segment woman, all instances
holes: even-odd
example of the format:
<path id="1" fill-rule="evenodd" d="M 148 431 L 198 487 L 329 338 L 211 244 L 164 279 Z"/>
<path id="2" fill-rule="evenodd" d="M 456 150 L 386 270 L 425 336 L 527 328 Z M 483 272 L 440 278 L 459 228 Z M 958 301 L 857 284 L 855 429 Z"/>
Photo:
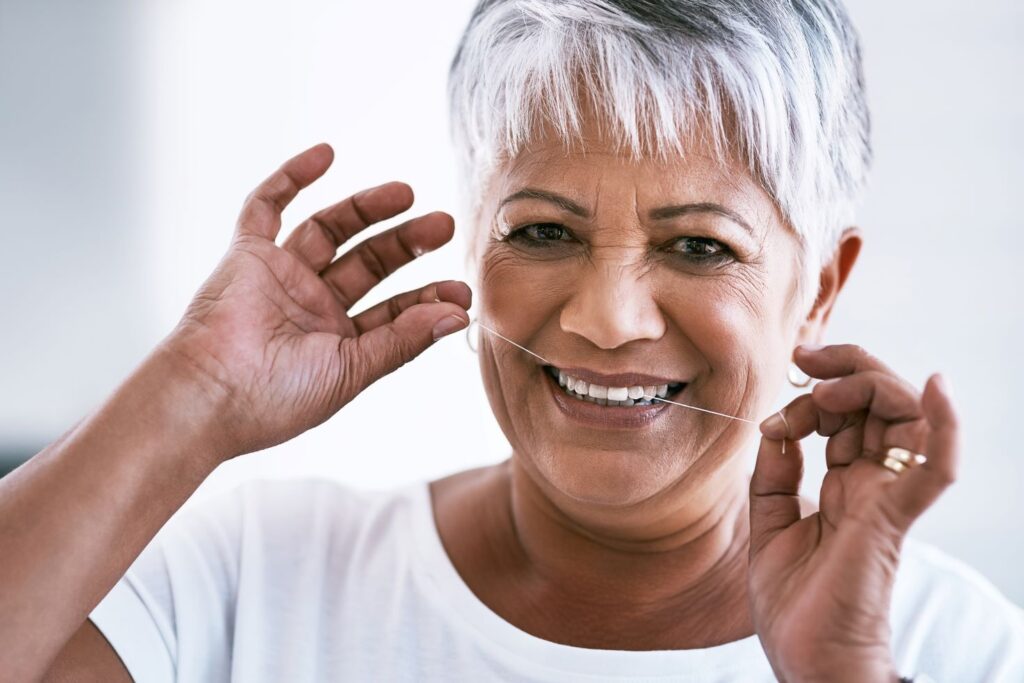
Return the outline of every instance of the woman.
<path id="1" fill-rule="evenodd" d="M 169 517 L 221 461 L 288 440 L 333 415 L 368 385 L 469 324 L 470 290 L 463 282 L 438 281 L 349 317 L 348 310 L 391 272 L 453 237 L 453 220 L 441 212 L 415 218 L 336 254 L 366 227 L 409 209 L 412 190 L 397 182 L 367 190 L 311 216 L 278 244 L 282 209 L 332 164 L 331 148 L 319 145 L 286 162 L 247 198 L 228 252 L 173 331 L 99 410 L 0 483 L 0 665 L 4 680 L 494 680 L 879 681 L 914 675 L 942 680 L 1022 680 L 1024 629 L 1019 611 L 973 573 L 925 546 L 903 542 L 907 529 L 955 477 L 959 445 L 949 389 L 937 374 L 919 392 L 870 354 L 854 346 L 816 346 L 862 245 L 851 212 L 870 158 L 858 46 L 844 10 L 833 0 L 679 2 L 488 0 L 477 7 L 452 68 L 451 90 L 456 137 L 465 164 L 477 278 L 480 368 L 492 408 L 513 449 L 506 462 L 389 493 L 369 494 L 322 482 L 254 483 L 208 507 Z M 814 431 L 828 438 L 828 469 L 817 508 L 797 496 L 802 466 L 800 441 Z M 779 411 L 772 403 L 791 362 L 823 382 Z M 761 436 L 752 478 L 742 460 L 759 421 Z"/>

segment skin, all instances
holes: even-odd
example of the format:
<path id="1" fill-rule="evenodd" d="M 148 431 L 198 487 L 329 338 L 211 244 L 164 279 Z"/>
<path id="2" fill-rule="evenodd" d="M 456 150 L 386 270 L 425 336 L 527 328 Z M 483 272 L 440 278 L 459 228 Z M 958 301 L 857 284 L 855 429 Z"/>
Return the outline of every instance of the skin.
<path id="1" fill-rule="evenodd" d="M 767 421 L 749 490 L 734 455 L 752 430 L 677 410 L 642 430 L 607 435 L 599 444 L 579 428 L 562 434 L 554 416 L 533 405 L 537 367 L 485 341 L 480 357 L 490 400 L 515 450 L 508 463 L 432 483 L 437 526 L 453 560 L 472 590 L 515 625 L 556 642 L 631 649 L 705 646 L 757 633 L 781 680 L 880 680 L 892 678 L 886 613 L 900 542 L 907 528 L 953 478 L 957 422 L 942 382 L 933 377 L 922 395 L 853 346 L 797 353 L 796 362 L 813 377 L 837 377 L 787 407 L 788 428 Z M 440 337 L 466 327 L 471 297 L 464 282 L 440 281 L 388 300 L 353 318 L 346 311 L 393 270 L 452 238 L 451 217 L 436 213 L 416 218 L 337 255 L 337 250 L 368 225 L 406 211 L 413 201 L 410 188 L 397 182 L 355 195 L 310 217 L 277 245 L 281 211 L 301 189 L 325 173 L 334 155 L 319 144 L 285 163 L 246 199 L 229 251 L 194 299 L 181 322 L 100 408 L 0 483 L 0 680 L 131 680 L 112 648 L 85 618 L 159 529 L 220 462 L 288 440 L 327 419 L 376 379 L 410 361 Z M 593 158 L 562 161 L 541 143 L 535 157 L 513 160 L 495 184 L 491 210 L 502 189 L 524 180 L 560 182 L 591 208 L 588 255 L 563 258 L 559 267 L 491 242 L 481 260 L 481 312 L 535 349 L 596 364 L 612 360 L 683 376 L 703 403 L 732 414 L 761 415 L 780 379 L 791 342 L 817 336 L 860 248 L 857 232 L 848 233 L 831 265 L 822 271 L 819 305 L 807 316 L 785 311 L 793 240 L 775 227 L 770 209 L 740 174 L 710 167 L 697 156 L 674 168 L 625 163 L 595 146 Z M 758 227 L 762 249 L 751 239 L 747 269 L 713 274 L 648 258 L 646 207 L 669 199 L 704 200 L 713 195 Z M 801 462 L 797 441 L 814 430 L 829 436 L 829 467 L 819 511 L 802 517 L 797 492 Z M 860 457 L 865 448 L 897 443 L 929 454 L 929 462 L 899 477 Z M 664 229 L 665 235 L 697 229 L 739 233 L 717 219 L 691 216 Z M 697 297 L 672 296 L 683 288 L 700 289 Z M 598 294 L 620 297 L 614 309 Z M 714 310 L 696 304 L 715 297 Z"/>
<path id="2" fill-rule="evenodd" d="M 483 207 L 489 233 L 480 251 L 479 316 L 491 326 L 561 367 L 582 367 L 607 373 L 635 371 L 689 382 L 681 401 L 750 419 L 764 414 L 786 371 L 789 352 L 800 329 L 798 311 L 788 303 L 796 298 L 797 239 L 783 224 L 770 198 L 742 170 L 723 167 L 702 152 L 668 165 L 651 159 L 634 162 L 593 133 L 573 152 L 556 139 L 538 141 L 496 172 Z M 480 364 L 492 407 L 514 450 L 511 462 L 480 485 L 469 478 L 436 488 L 441 533 L 469 585 L 506 620 L 539 637 L 582 647 L 641 650 L 707 647 L 753 634 L 746 593 L 747 483 L 741 454 L 755 427 L 697 411 L 670 409 L 647 428 L 599 429 L 566 418 L 551 400 L 538 360 L 486 334 L 480 342 Z M 714 239 L 730 246 L 737 259 L 703 263 L 680 252 L 679 239 L 688 236 Z M 650 218 L 662 207 L 713 202 L 737 213 L 754 232 L 719 214 L 703 210 L 667 220 Z M 573 238 L 543 242 L 517 237 L 516 230 L 535 223 L 558 225 Z M 527 187 L 571 199 L 588 215 L 582 216 L 543 198 L 502 202 Z M 504 500 L 485 526 L 460 524 L 467 509 Z M 481 554 L 472 536 L 499 540 L 504 553 Z M 461 505 L 445 503 L 445 495 L 468 496 L 458 486 L 470 487 L 474 495 Z M 845 248 L 855 250 L 860 241 L 851 234 Z"/>
<path id="3" fill-rule="evenodd" d="M 853 346 L 817 352 L 798 350 L 795 360 L 808 373 L 821 379 L 863 373 L 834 384 L 825 383 L 787 409 L 792 440 L 816 431 L 831 437 L 820 511 L 802 518 L 798 491 L 802 456 L 798 445 L 763 439 L 754 481 L 748 482 L 741 457 L 753 427 L 696 411 L 672 409 L 644 428 L 606 428 L 574 422 L 557 408 L 538 360 L 485 333 L 480 341 L 480 362 L 492 407 L 514 450 L 509 463 L 444 479 L 433 487 L 438 526 L 455 565 L 476 595 L 507 621 L 538 637 L 580 647 L 633 650 L 700 648 L 758 633 L 781 680 L 882 680 L 892 677 L 887 621 L 888 601 L 903 532 L 927 502 L 951 480 L 952 439 L 928 444 L 920 396 L 880 363 Z M 740 165 L 719 162 L 701 147 L 672 162 L 624 157 L 592 127 L 573 150 L 556 139 L 541 139 L 498 169 L 482 208 L 490 233 L 480 248 L 480 318 L 558 367 L 582 367 L 608 373 L 635 371 L 687 381 L 687 392 L 676 400 L 748 418 L 769 413 L 795 344 L 818 339 L 861 247 L 860 232 L 848 229 L 819 279 L 820 289 L 810 310 L 801 309 L 797 277 L 802 248 L 768 196 Z M 916 478 L 927 477 L 912 504 L 891 473 L 858 455 L 899 443 L 937 456 Z M 726 244 L 729 259 L 700 260 L 690 237 Z M 927 394 L 939 420 L 954 420 L 934 380 Z M 666 220 L 663 206 L 705 206 Z M 769 422 L 765 434 L 780 440 L 787 432 Z M 723 207 L 736 219 L 705 209 L 710 203 Z M 544 237 L 529 227 L 547 225 Z"/>

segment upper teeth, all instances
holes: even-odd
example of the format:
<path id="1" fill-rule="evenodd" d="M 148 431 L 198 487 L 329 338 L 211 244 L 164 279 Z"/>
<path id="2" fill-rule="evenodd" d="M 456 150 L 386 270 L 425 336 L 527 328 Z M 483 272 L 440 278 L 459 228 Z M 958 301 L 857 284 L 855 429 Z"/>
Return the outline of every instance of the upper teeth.
<path id="1" fill-rule="evenodd" d="M 668 384 L 654 385 L 647 386 L 641 385 L 618 387 L 610 387 L 584 381 L 567 374 L 559 369 L 558 374 L 559 384 L 568 390 L 582 397 L 588 397 L 609 402 L 623 402 L 627 401 L 630 406 L 637 400 L 666 397 L 668 392 Z"/>

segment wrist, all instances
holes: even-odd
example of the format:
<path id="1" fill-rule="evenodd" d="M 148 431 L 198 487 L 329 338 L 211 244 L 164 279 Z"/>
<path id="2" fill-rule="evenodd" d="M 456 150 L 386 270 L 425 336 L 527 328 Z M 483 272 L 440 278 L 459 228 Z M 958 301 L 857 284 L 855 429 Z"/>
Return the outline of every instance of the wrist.
<path id="1" fill-rule="evenodd" d="M 171 339 L 162 341 L 146 359 L 131 380 L 135 401 L 146 401 L 150 408 L 144 409 L 145 417 L 156 432 L 178 444 L 180 456 L 201 470 L 212 470 L 221 463 L 244 451 L 233 437 L 227 415 L 233 403 L 233 396 L 229 389 L 195 363 L 188 353 Z"/>

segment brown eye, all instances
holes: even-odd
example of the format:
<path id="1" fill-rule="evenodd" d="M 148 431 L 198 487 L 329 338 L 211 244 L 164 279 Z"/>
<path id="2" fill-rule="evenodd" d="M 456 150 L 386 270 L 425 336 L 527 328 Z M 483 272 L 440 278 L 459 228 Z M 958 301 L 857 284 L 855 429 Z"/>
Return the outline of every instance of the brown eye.
<path id="1" fill-rule="evenodd" d="M 521 228 L 522 232 L 530 239 L 538 241 L 558 241 L 571 239 L 568 230 L 562 226 L 555 224 L 535 224 Z"/>
<path id="2" fill-rule="evenodd" d="M 673 250 L 679 253 L 696 258 L 712 258 L 726 255 L 729 249 L 719 241 L 710 238 L 690 237 L 683 237 L 676 241 L 673 246 Z"/>
<path id="3" fill-rule="evenodd" d="M 527 225 L 511 231 L 504 240 L 514 242 L 528 248 L 541 248 L 563 246 L 568 242 L 576 242 L 571 232 L 564 226 L 552 223 L 541 223 Z"/>

